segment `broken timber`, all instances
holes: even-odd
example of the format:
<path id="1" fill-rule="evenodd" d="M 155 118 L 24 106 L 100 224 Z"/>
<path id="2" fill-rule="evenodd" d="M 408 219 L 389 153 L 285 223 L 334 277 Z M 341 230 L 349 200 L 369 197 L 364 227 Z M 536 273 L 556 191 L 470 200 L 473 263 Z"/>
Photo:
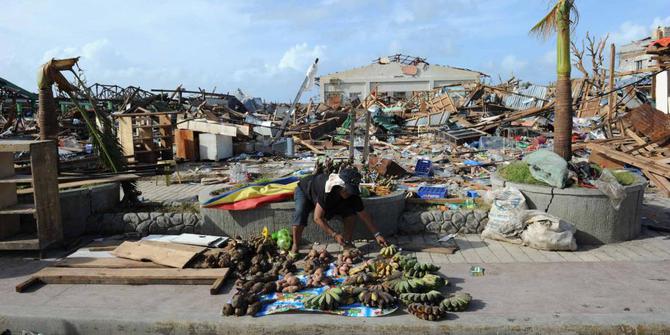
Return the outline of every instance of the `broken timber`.
<path id="1" fill-rule="evenodd" d="M 146 285 L 155 284 L 178 285 L 214 285 L 210 291 L 216 293 L 227 276 L 229 268 L 205 269 L 148 268 L 79 268 L 57 267 L 48 267 L 39 271 L 26 280 L 16 286 L 16 292 L 22 293 L 37 284 L 101 284 L 124 285 Z"/>

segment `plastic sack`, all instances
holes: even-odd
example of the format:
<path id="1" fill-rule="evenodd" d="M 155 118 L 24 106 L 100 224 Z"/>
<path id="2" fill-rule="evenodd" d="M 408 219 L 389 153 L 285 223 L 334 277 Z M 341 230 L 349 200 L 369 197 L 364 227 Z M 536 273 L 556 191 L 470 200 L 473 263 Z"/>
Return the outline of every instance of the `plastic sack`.
<path id="1" fill-rule="evenodd" d="M 508 186 L 503 189 L 493 191 L 493 200 L 488 218 L 488 222 L 481 236 L 485 238 L 516 243 L 520 242 L 519 237 L 525 226 L 521 216 L 527 208 L 526 201 L 522 193 L 516 187 Z"/>
<path id="2" fill-rule="evenodd" d="M 615 210 L 619 210 L 621 204 L 626 196 L 626 192 L 623 186 L 617 181 L 616 177 L 612 174 L 610 170 L 604 169 L 601 174 L 600 178 L 594 182 L 594 185 L 609 198 L 610 202 L 615 209 Z"/>
<path id="3" fill-rule="evenodd" d="M 535 178 L 546 183 L 551 186 L 557 187 L 562 189 L 566 186 L 568 178 L 568 166 L 566 161 L 562 157 L 551 151 L 540 149 L 524 157 L 522 161 L 528 163 L 531 175 Z"/>
<path id="4" fill-rule="evenodd" d="M 577 250 L 577 244 L 574 235 L 576 231 L 575 225 L 548 213 L 536 210 L 528 210 L 523 215 L 523 220 L 527 227 L 525 231 L 520 235 L 524 245 L 537 249 L 548 250 L 571 251 Z"/>

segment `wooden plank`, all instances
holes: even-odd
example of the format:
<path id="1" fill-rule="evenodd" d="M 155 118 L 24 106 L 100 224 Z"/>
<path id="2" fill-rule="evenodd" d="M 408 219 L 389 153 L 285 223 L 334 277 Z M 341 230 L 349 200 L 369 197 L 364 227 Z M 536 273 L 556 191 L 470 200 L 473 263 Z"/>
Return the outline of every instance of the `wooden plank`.
<path id="1" fill-rule="evenodd" d="M 122 147 L 123 153 L 126 156 L 134 156 L 133 125 L 132 127 L 133 118 L 118 118 L 119 126 L 117 130 L 117 137 Z"/>
<path id="2" fill-rule="evenodd" d="M 215 295 L 219 293 L 225 282 L 225 278 L 219 278 L 214 281 L 210 288 L 210 295 Z"/>
<path id="3" fill-rule="evenodd" d="M 39 143 L 44 143 L 50 141 L 45 141 L 23 140 L 0 140 L 0 152 L 19 152 L 30 151 L 31 145 Z"/>
<path id="4" fill-rule="evenodd" d="M 5 206 L 7 207 L 0 208 L 0 215 L 11 215 L 32 214 L 36 212 L 36 209 L 34 204 L 14 204 L 16 205 Z"/>
<path id="5" fill-rule="evenodd" d="M 591 150 L 599 152 L 608 157 L 610 157 L 616 160 L 630 164 L 640 168 L 644 168 L 659 175 L 670 176 L 670 166 L 658 163 L 653 159 L 642 157 L 636 157 L 632 155 L 620 152 L 616 150 L 595 143 L 591 143 L 586 146 Z"/>
<path id="6" fill-rule="evenodd" d="M 661 192 L 663 194 L 667 197 L 670 197 L 670 182 L 667 178 L 650 172 L 646 170 L 642 170 L 645 176 L 647 176 L 650 180 Z"/>
<path id="7" fill-rule="evenodd" d="M 40 250 L 40 242 L 35 235 L 25 234 L 19 234 L 5 239 L 2 241 L 0 241 L 0 250 Z"/>
<path id="8" fill-rule="evenodd" d="M 216 280 L 227 277 L 229 268 L 205 269 L 190 269 L 158 268 L 154 269 L 140 268 L 123 269 L 85 268 L 47 267 L 34 274 L 27 280 L 18 284 L 16 288 L 16 292 L 23 292 L 35 283 L 54 284 L 100 284 L 123 285 L 148 285 L 155 284 L 178 285 L 210 285 Z"/>
<path id="9" fill-rule="evenodd" d="M 133 174 L 122 174 L 103 178 L 88 179 L 70 182 L 58 183 L 58 190 L 62 189 L 73 188 L 89 185 L 103 184 L 110 183 L 126 181 L 139 179 L 140 176 Z M 17 190 L 17 194 L 21 195 L 34 193 L 34 189 L 31 187 Z"/>
<path id="10" fill-rule="evenodd" d="M 318 155 L 321 155 L 325 153 L 321 150 L 312 145 L 296 136 L 293 136 L 294 142 L 300 145 L 304 146 L 314 153 Z"/>
<path id="11" fill-rule="evenodd" d="M 54 264 L 53 266 L 58 267 L 85 268 L 166 268 L 166 266 L 150 262 L 145 262 L 122 258 L 104 257 L 100 258 L 88 257 L 75 257 L 71 258 L 66 258 Z"/>
<path id="12" fill-rule="evenodd" d="M 10 175 L 5 177 L 1 177 L 0 180 L 0 184 L 6 184 L 27 183 L 32 183 L 32 176 L 30 175 L 26 175 L 21 174 L 17 175 Z M 0 153 L 0 161 L 4 162 L 5 158 L 1 156 L 7 154 L 8 153 Z M 7 160 L 9 161 L 11 165 L 12 160 Z"/>
<path id="13" fill-rule="evenodd" d="M 37 236 L 40 243 L 40 247 L 44 249 L 53 244 L 62 242 L 63 238 L 63 230 L 58 182 L 58 157 L 56 144 L 52 142 L 34 143 L 31 147 L 31 170 L 33 178 L 34 200 L 36 212 L 35 217 L 37 225 Z"/>
<path id="14" fill-rule="evenodd" d="M 0 240 L 17 234 L 20 230 L 20 217 L 13 215 L 15 216 L 4 216 L 0 225 Z M 18 201 L 16 193 L 16 184 L 0 184 L 0 208 L 4 208 L 16 205 Z M 0 177 L 9 178 L 13 178 L 15 175 L 13 153 L 9 152 L 0 152 Z"/>
<path id="15" fill-rule="evenodd" d="M 136 242 L 125 241 L 112 252 L 114 256 L 141 261 L 148 260 L 158 264 L 164 265 L 177 268 L 184 268 L 191 259 L 205 250 L 206 248 L 198 246 L 144 240 Z"/>

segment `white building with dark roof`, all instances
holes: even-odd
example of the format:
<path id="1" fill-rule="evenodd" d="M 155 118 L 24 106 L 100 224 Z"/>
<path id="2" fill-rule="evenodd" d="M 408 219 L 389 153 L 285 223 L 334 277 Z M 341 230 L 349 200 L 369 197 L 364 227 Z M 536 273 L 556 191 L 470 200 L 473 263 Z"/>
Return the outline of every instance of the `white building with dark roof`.
<path id="1" fill-rule="evenodd" d="M 412 92 L 423 91 L 430 91 L 438 87 L 455 84 L 476 83 L 480 82 L 481 77 L 486 75 L 477 71 L 427 63 L 425 59 L 401 55 L 396 55 L 388 57 L 383 57 L 366 66 L 343 71 L 321 76 L 319 80 L 321 101 L 342 102 L 358 98 L 363 99 L 376 89 L 378 94 L 393 96 L 399 98 L 410 97 Z"/>

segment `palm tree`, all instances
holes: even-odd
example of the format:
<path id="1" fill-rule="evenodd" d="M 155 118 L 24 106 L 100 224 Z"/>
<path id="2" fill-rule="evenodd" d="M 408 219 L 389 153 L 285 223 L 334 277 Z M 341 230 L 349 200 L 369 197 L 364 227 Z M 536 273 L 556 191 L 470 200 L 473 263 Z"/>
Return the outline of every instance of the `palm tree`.
<path id="1" fill-rule="evenodd" d="M 572 113 L 571 81 L 570 76 L 571 67 L 570 54 L 570 34 L 572 29 L 577 23 L 579 15 L 575 5 L 575 0 L 556 0 L 556 2 L 547 15 L 532 28 L 530 32 L 543 38 L 547 38 L 555 32 L 557 36 L 557 67 L 556 100 L 554 123 L 554 152 L 568 161 L 571 159 Z M 571 21 L 571 14 L 573 18 Z"/>

